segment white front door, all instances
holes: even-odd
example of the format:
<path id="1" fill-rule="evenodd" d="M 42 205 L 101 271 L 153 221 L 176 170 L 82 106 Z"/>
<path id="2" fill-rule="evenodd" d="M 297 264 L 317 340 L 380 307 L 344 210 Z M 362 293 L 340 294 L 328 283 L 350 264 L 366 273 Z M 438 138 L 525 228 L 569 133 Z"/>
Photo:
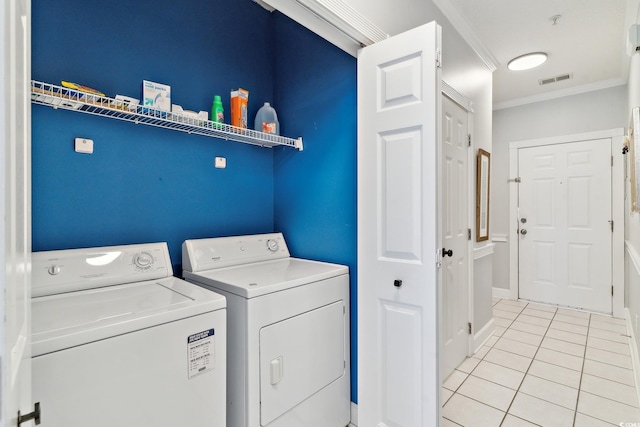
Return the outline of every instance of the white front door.
<path id="1" fill-rule="evenodd" d="M 439 393 L 441 382 L 438 363 L 439 293 L 440 271 L 437 266 L 440 243 L 438 220 L 438 171 L 440 167 L 440 70 L 437 65 L 441 36 L 441 28 L 433 22 L 362 49 L 358 57 L 358 394 L 359 426 L 419 427 L 435 425 L 440 416 Z"/>
<path id="2" fill-rule="evenodd" d="M 30 413 L 33 409 L 31 398 L 31 388 L 30 271 L 31 237 L 31 168 L 30 145 L 31 126 L 30 83 L 30 0 L 5 0 L 1 7 L 2 21 L 2 31 L 0 80 L 4 82 L 5 91 L 1 94 L 0 115 L 2 134 L 0 138 L 0 162 L 3 166 L 0 182 L 0 210 L 4 220 L 1 232 L 3 245 L 0 251 L 1 279 L 0 305 L 2 312 L 0 349 L 2 389 L 0 393 L 0 427 L 16 426 L 18 411 L 23 414 Z M 21 424 L 26 427 L 34 425 L 31 420 Z"/>
<path id="3" fill-rule="evenodd" d="M 518 149 L 519 187 L 519 296 L 522 299 L 612 314 L 612 234 L 611 139 L 596 139 L 560 144 Z"/>
<path id="4" fill-rule="evenodd" d="M 452 256 L 443 256 L 442 289 L 442 379 L 447 378 L 469 353 L 469 336 L 468 325 L 469 319 L 468 248 L 468 134 L 468 112 L 447 96 L 442 96 L 442 103 L 442 206 L 442 234 L 443 248 Z"/>

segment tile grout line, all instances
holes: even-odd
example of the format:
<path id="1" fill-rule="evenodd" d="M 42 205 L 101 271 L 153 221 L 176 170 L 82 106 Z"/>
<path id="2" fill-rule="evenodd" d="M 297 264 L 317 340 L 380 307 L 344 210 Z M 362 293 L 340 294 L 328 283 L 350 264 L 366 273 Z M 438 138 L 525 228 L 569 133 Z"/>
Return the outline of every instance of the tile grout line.
<path id="1" fill-rule="evenodd" d="M 513 368 L 496 363 L 485 360 L 490 351 L 494 349 L 496 344 L 503 338 L 507 340 L 510 339 L 503 336 L 509 330 L 517 332 L 528 333 L 534 335 L 538 335 L 533 333 L 510 328 L 523 314 L 528 315 L 532 314 L 523 312 L 527 309 L 535 310 L 528 301 L 524 306 L 520 307 L 514 304 L 512 306 L 520 308 L 519 312 L 511 311 L 516 315 L 514 319 L 501 318 L 509 321 L 508 326 L 500 328 L 503 332 L 496 336 L 495 342 L 489 346 L 485 354 L 480 358 L 475 358 L 478 362 L 469 372 L 459 371 L 467 376 L 454 391 L 449 390 L 452 394 L 448 401 L 456 394 L 459 394 L 480 404 L 499 410 L 501 409 L 478 400 L 459 393 L 459 390 L 483 361 L 489 363 L 509 369 L 513 369 Z M 532 396 L 520 390 L 530 370 L 531 366 L 537 355 L 542 347 L 542 342 L 548 337 L 547 335 L 550 329 L 556 329 L 551 327 L 554 321 L 570 324 L 577 326 L 582 326 L 576 323 L 566 322 L 556 318 L 557 314 L 570 315 L 565 313 L 558 313 L 558 308 L 556 307 L 551 318 L 539 317 L 542 319 L 550 320 L 535 351 L 527 368 L 524 372 L 523 378 L 520 382 L 515 392 L 514 396 L 511 400 L 501 420 L 501 425 L 505 422 L 508 415 L 530 422 L 530 421 L 509 413 L 512 406 L 518 393 L 521 393 Z M 585 338 L 586 339 L 582 356 L 582 361 L 580 373 L 580 378 L 577 390 L 577 397 L 573 417 L 573 425 L 575 425 L 577 419 L 578 407 L 581 391 L 582 393 L 581 387 L 583 379 L 586 360 L 586 355 L 589 339 L 591 337 L 590 333 L 593 329 L 597 329 L 609 333 L 615 334 L 617 332 L 595 327 L 592 328 L 592 321 L 597 320 L 598 319 L 593 319 L 592 313 L 582 312 L 588 314 L 587 330 Z M 622 369 L 626 369 L 623 367 L 596 360 L 593 361 L 606 365 Z M 626 356 L 625 354 L 611 351 L 594 347 L 594 348 L 608 353 Z M 499 310 L 502 308 L 496 306 L 505 299 L 498 299 L 498 301 L 492 305 L 492 310 L 495 309 Z M 609 341 L 615 343 L 624 344 L 613 340 L 596 336 L 594 339 Z M 574 342 L 558 338 L 553 339 L 570 344 L 580 345 Z M 578 356 L 574 353 L 569 353 L 559 350 L 553 350 L 560 353 L 572 356 Z M 559 329 L 558 330 L 567 333 L 577 335 L 582 335 L 581 333 L 572 331 L 566 331 Z M 594 375 L 596 377 L 625 385 L 625 384 L 611 379 Z M 608 398 L 603 396 L 595 395 L 597 397 L 619 403 L 617 400 Z M 540 400 L 568 409 L 562 405 L 558 405 L 553 402 L 546 401 L 544 398 Z M 508 350 L 501 350 L 514 355 L 525 356 L 518 353 L 514 353 Z M 490 380 L 485 380 L 491 383 L 499 385 L 503 387 L 510 388 Z M 546 380 L 554 383 L 567 386 L 567 385 L 550 380 Z M 525 323 L 540 326 L 541 325 L 535 323 L 523 322 Z M 555 365 L 554 363 L 544 362 L 556 366 L 560 367 L 563 365 Z M 533 377 L 544 379 L 544 378 L 531 374 Z M 453 423 L 458 424 L 451 420 L 447 419 Z M 481 377 L 473 376 L 476 378 L 483 378 Z M 512 341 L 522 342 L 515 340 L 510 340 Z M 574 316 L 580 318 L 582 316 Z M 594 419 L 599 419 L 594 417 Z M 604 422 L 604 420 L 599 420 Z"/>
<path id="2" fill-rule="evenodd" d="M 493 349 L 495 345 L 502 337 L 502 335 L 496 338 L 496 342 L 490 346 L 490 350 L 486 352 L 484 356 L 478 360 L 480 361 L 467 375 L 465 379 L 456 389 L 453 393 L 449 400 L 456 394 L 460 394 L 462 396 L 466 398 L 474 401 L 486 406 L 497 410 L 501 412 L 503 411 L 499 408 L 497 408 L 488 404 L 467 396 L 458 392 L 458 391 L 480 364 L 480 363 L 484 361 L 488 363 L 494 364 L 502 367 L 502 365 L 496 364 L 492 362 L 485 360 L 485 358 L 491 349 Z M 501 425 L 503 423 L 508 413 L 508 407 L 505 412 L 500 423 Z M 485 379 L 485 381 L 507 388 L 510 388 L 501 384 Z M 514 318 L 510 323 L 508 327 L 504 328 L 506 330 L 502 333 L 506 332 L 515 320 Z M 515 318 L 519 316 L 526 306 L 525 305 Z M 502 299 L 492 306 L 492 309 L 499 303 Z M 448 420 L 456 424 L 458 424 L 454 422 L 456 421 Z M 482 379 L 483 378 L 474 376 L 476 378 Z M 510 408 L 511 402 L 509 406 Z M 516 392 L 517 395 L 517 389 Z M 514 396 L 515 399 L 515 393 Z"/>
<path id="3" fill-rule="evenodd" d="M 620 401 L 586 391 L 584 393 L 592 395 L 598 398 L 608 400 L 622 405 L 632 406 Z M 610 424 L 609 421 L 603 420 L 592 415 L 588 414 L 584 414 L 580 412 L 580 414 L 600 421 L 604 423 Z M 591 359 L 586 359 L 586 352 L 587 346 L 585 346 L 585 356 L 583 362 L 583 370 L 581 374 L 580 383 L 580 387 L 581 387 L 583 375 L 584 375 L 584 365 L 587 360 L 593 360 Z M 583 391 L 579 388 L 578 399 L 577 405 L 579 402 L 580 395 Z M 576 405 L 576 412 L 574 418 L 574 426 L 575 424 L 575 419 L 577 416 L 578 411 Z M 591 316 L 590 314 L 589 331 L 591 328 Z M 618 366 L 609 364 L 605 362 L 599 362 L 611 366 Z M 614 381 L 607 378 L 601 378 L 603 379 L 619 383 L 616 381 Z M 587 337 L 587 343 L 588 345 L 589 334 Z"/>
<path id="4" fill-rule="evenodd" d="M 589 319 L 587 327 L 587 335 L 585 343 L 584 353 L 582 359 L 582 364 L 580 374 L 580 378 L 578 386 L 578 391 L 576 401 L 576 405 L 574 413 L 574 417 L 573 426 L 575 427 L 578 412 L 578 408 L 580 399 L 581 392 L 581 388 L 584 372 L 584 367 L 586 359 L 586 355 L 589 339 L 589 330 L 591 322 L 591 314 L 589 314 Z"/>
<path id="5" fill-rule="evenodd" d="M 466 374 L 465 380 L 457 387 L 455 391 L 451 391 L 452 395 L 459 394 L 467 398 L 475 401 L 481 404 L 495 409 L 500 411 L 500 409 L 473 398 L 467 396 L 462 394 L 458 391 L 461 387 L 468 379 L 469 376 L 472 376 L 475 371 L 480 364 L 480 363 L 484 361 L 488 363 L 494 364 L 507 368 L 512 369 L 512 368 L 499 364 L 494 363 L 487 360 L 486 361 L 486 357 L 491 350 L 494 349 L 496 344 L 503 338 L 508 339 L 503 335 L 509 330 L 517 332 L 526 332 L 514 329 L 510 329 L 514 322 L 518 321 L 521 315 L 528 315 L 528 313 L 523 313 L 527 308 L 534 309 L 529 306 L 529 303 L 526 303 L 519 311 L 514 319 L 505 319 L 509 321 L 509 326 L 505 327 L 500 335 L 496 336 L 496 340 L 492 345 L 488 346 L 489 350 L 480 358 L 474 358 L 478 360 L 478 363 L 468 372 L 460 371 L 464 374 Z M 509 413 L 509 409 L 510 410 L 515 400 L 515 396 L 519 393 L 528 394 L 521 391 L 521 388 L 527 375 L 529 375 L 530 369 L 533 362 L 540 349 L 545 347 L 542 347 L 542 343 L 547 336 L 547 334 L 551 328 L 552 323 L 556 321 L 556 314 L 558 314 L 557 307 L 553 313 L 553 316 L 549 319 L 543 318 L 549 321 L 548 325 L 545 329 L 545 333 L 541 336 L 541 340 L 537 347 L 535 352 L 532 357 L 527 369 L 524 373 L 522 380 L 515 391 L 514 397 L 511 401 L 502 418 L 501 424 L 505 422 L 508 415 L 510 415 L 520 419 L 524 419 Z M 587 347 L 585 342 L 582 360 L 582 364 L 580 372 L 580 385 L 582 380 L 582 376 L 584 372 L 584 368 L 586 357 L 586 351 Z M 587 333 L 584 339 L 588 340 L 591 320 L 591 314 L 589 313 L 587 328 Z M 576 407 L 573 412 L 574 412 L 574 424 L 577 416 L 577 399 L 576 401 Z M 573 356 L 576 356 L 576 354 L 568 353 L 558 350 L 554 350 L 561 353 Z M 556 340 L 578 345 L 578 344 L 570 341 L 566 341 L 561 339 L 555 338 Z M 486 381 L 505 387 L 504 385 L 490 380 L 486 380 Z M 568 331 L 563 331 L 565 332 L 578 335 L 583 335 L 576 332 Z M 517 353 L 513 353 L 507 350 L 502 350 L 513 354 L 523 356 L 523 355 Z M 495 306 L 498 305 L 501 300 L 497 300 L 499 301 L 491 307 L 496 308 Z M 580 386 L 579 384 L 577 390 L 578 396 L 580 393 Z M 531 375 L 537 378 L 545 379 L 532 374 Z M 547 402 L 556 405 L 554 402 L 545 401 Z M 560 405 L 560 407 L 564 407 L 566 409 L 570 409 Z M 556 382 L 551 380 L 546 380 L 552 382 Z M 567 385 L 560 383 L 556 383 L 562 385 Z M 562 365 L 555 365 L 560 367 Z M 557 321 L 561 322 L 561 320 L 557 320 Z M 553 365 L 555 364 L 551 363 L 549 364 Z M 544 401 L 546 399 L 540 399 Z M 525 421 L 532 422 L 527 420 Z"/>
<path id="6" fill-rule="evenodd" d="M 507 415 L 509 415 L 509 411 L 511 408 L 527 376 L 532 364 L 535 359 L 535 357 L 540 349 L 543 341 L 557 312 L 557 308 L 552 318 L 551 318 L 544 335 L 543 335 L 541 340 L 531 360 L 517 389 L 515 394 L 508 407 L 502 420 L 501 425 L 505 422 Z M 522 312 L 529 306 L 529 302 L 523 309 L 518 316 L 519 317 Z M 534 424 L 538 424 L 532 421 L 522 418 L 526 421 Z"/>

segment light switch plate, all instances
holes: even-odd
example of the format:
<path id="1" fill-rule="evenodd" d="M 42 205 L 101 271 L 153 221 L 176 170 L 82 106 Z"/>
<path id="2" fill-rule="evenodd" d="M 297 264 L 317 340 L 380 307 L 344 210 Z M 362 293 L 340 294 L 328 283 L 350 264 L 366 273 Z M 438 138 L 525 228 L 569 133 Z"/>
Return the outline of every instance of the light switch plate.
<path id="1" fill-rule="evenodd" d="M 216 157 L 215 160 L 215 167 L 218 168 L 226 168 L 226 158 L 222 157 Z"/>
<path id="2" fill-rule="evenodd" d="M 92 154 L 93 152 L 93 144 L 94 144 L 93 140 L 84 138 L 75 138 L 75 151 L 79 153 Z"/>

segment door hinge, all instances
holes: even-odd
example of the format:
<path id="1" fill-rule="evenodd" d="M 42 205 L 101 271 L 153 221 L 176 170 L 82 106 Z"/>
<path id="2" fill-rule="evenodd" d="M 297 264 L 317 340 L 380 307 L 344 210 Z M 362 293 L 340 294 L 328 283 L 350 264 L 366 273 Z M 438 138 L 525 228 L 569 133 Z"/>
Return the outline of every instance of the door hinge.
<path id="1" fill-rule="evenodd" d="M 34 411 L 30 413 L 22 415 L 20 410 L 18 411 L 17 418 L 17 427 L 20 427 L 25 422 L 33 420 L 35 425 L 39 425 L 41 422 L 41 415 L 40 402 L 36 402 L 34 406 Z"/>
<path id="2" fill-rule="evenodd" d="M 614 162 L 614 158 L 612 154 L 611 159 L 611 165 L 613 168 Z"/>
<path id="3" fill-rule="evenodd" d="M 611 294 L 613 297 L 614 293 L 614 288 L 612 284 L 611 289 Z"/>
<path id="4" fill-rule="evenodd" d="M 441 50 L 438 49 L 436 52 L 436 64 L 437 68 L 442 68 L 442 54 Z"/>
<path id="5" fill-rule="evenodd" d="M 468 228 L 468 234 L 467 232 L 468 240 L 471 240 L 472 236 L 471 238 L 471 228 Z"/>
<path id="6" fill-rule="evenodd" d="M 468 134 L 468 147 L 471 147 L 472 143 L 472 139 L 471 134 Z"/>
<path id="7" fill-rule="evenodd" d="M 471 335 L 472 333 L 472 323 L 470 322 L 468 322 L 468 334 Z"/>
<path id="8" fill-rule="evenodd" d="M 608 221 L 610 225 L 611 231 L 612 233 L 614 230 L 614 221 L 612 220 L 610 220 Z"/>

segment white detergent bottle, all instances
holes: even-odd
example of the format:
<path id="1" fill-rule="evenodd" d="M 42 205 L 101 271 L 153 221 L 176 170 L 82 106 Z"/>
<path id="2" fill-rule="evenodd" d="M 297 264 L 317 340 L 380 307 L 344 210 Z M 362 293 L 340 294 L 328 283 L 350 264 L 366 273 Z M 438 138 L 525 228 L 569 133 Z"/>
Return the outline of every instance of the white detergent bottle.
<path id="1" fill-rule="evenodd" d="M 276 110 L 269 105 L 271 103 L 265 102 L 263 106 L 257 112 L 254 125 L 254 130 L 270 134 L 280 135 L 279 124 L 277 116 Z"/>

